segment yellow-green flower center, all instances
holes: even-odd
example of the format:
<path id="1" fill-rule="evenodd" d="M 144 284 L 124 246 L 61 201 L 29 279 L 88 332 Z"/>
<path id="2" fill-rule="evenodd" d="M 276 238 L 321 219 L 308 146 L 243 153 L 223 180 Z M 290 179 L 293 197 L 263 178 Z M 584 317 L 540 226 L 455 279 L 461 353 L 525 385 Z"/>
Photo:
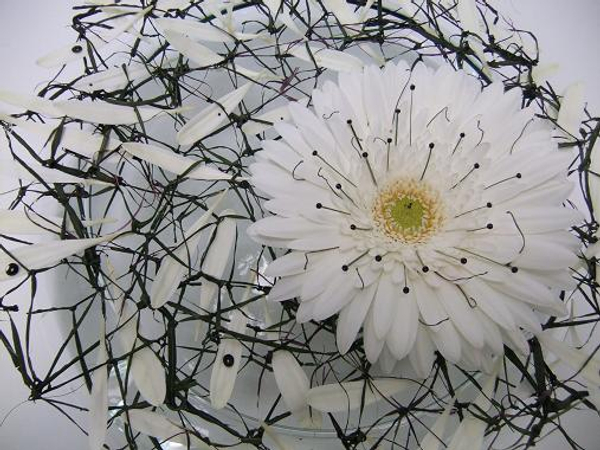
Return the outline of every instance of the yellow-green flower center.
<path id="1" fill-rule="evenodd" d="M 425 241 L 440 228 L 444 220 L 441 201 L 437 192 L 425 183 L 412 179 L 399 179 L 380 190 L 372 208 L 373 219 L 377 228 L 384 234 L 395 241 L 406 243 L 416 243 Z"/>
<path id="2" fill-rule="evenodd" d="M 416 198 L 413 198 L 409 196 L 405 196 L 391 201 L 384 206 L 386 213 L 392 221 L 394 221 L 396 226 L 405 231 L 411 229 L 416 231 L 420 229 L 423 225 L 424 208 L 420 201 Z"/>

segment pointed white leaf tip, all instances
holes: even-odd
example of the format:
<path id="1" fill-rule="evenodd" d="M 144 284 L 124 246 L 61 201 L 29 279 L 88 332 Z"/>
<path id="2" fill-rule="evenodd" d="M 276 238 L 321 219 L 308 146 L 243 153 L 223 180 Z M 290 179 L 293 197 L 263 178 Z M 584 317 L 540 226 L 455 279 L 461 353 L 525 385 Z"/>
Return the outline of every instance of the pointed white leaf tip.
<path id="1" fill-rule="evenodd" d="M 10 254 L 3 252 L 0 253 L 0 281 L 5 281 L 19 277 L 25 277 L 28 271 L 45 269 L 58 263 L 62 260 L 69 257 L 82 252 L 91 247 L 108 242 L 116 238 L 119 234 L 113 234 L 96 238 L 63 240 L 54 242 L 35 244 L 19 247 L 11 251 Z"/>
<path id="2" fill-rule="evenodd" d="M 212 366 L 210 385 L 210 398 L 212 406 L 217 409 L 224 408 L 231 397 L 235 384 L 242 357 L 243 345 L 234 337 L 228 336 L 224 336 L 219 345 L 215 360 Z M 246 315 L 240 310 L 236 310 L 232 313 L 228 329 L 236 334 L 245 334 L 246 326 L 248 319 Z"/>
<path id="3" fill-rule="evenodd" d="M 583 116 L 585 103 L 585 89 L 583 83 L 574 83 L 565 90 L 558 114 L 557 123 L 566 133 L 573 137 L 577 137 L 579 134 L 579 130 Z"/>
<path id="4" fill-rule="evenodd" d="M 310 389 L 307 395 L 307 403 L 314 409 L 324 412 L 340 412 L 351 411 L 360 408 L 362 405 L 367 406 L 376 402 L 384 400 L 403 391 L 413 384 L 411 381 L 391 378 L 379 378 L 365 382 L 364 380 L 329 384 Z"/>
<path id="5" fill-rule="evenodd" d="M 207 210 L 184 234 L 184 242 L 171 254 L 165 256 L 161 263 L 160 268 L 152 284 L 150 294 L 151 306 L 156 309 L 168 302 L 177 289 L 187 270 L 187 265 L 180 263 L 193 259 L 198 247 L 201 237 L 200 231 L 210 220 L 214 211 L 220 204 L 227 195 L 228 190 L 225 191 L 219 195 L 212 205 Z"/>

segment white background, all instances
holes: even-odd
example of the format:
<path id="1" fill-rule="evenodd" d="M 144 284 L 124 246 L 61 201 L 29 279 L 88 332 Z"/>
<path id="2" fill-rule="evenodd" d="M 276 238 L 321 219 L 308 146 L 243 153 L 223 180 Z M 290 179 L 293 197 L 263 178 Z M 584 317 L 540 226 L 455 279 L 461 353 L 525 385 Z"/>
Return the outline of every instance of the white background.
<path id="1" fill-rule="evenodd" d="M 583 81 L 586 86 L 586 96 L 590 110 L 600 114 L 600 49 L 600 0 L 492 0 L 492 4 L 497 5 L 521 28 L 533 31 L 540 41 L 543 62 L 558 62 L 562 70 L 551 80 L 560 93 L 570 82 Z M 0 88 L 28 94 L 53 76 L 54 72 L 36 67 L 35 60 L 48 52 L 73 42 L 75 35 L 68 27 L 72 13 L 70 9 L 76 2 L 72 0 L 0 0 Z M 28 392 L 24 388 L 5 351 L 0 347 L 0 450 L 34 450 L 87 449 L 85 436 L 53 409 L 42 403 L 27 402 Z M 576 413 L 566 417 L 566 424 L 585 450 L 600 450 L 600 421 L 597 415 Z M 46 345 L 50 348 L 58 345 L 58 324 L 49 321 L 42 331 Z M 559 450 L 568 448 L 563 438 L 556 434 L 538 448 L 545 450 Z M 85 405 L 85 393 L 82 389 L 79 395 Z M 44 357 L 42 348 L 39 356 Z"/>

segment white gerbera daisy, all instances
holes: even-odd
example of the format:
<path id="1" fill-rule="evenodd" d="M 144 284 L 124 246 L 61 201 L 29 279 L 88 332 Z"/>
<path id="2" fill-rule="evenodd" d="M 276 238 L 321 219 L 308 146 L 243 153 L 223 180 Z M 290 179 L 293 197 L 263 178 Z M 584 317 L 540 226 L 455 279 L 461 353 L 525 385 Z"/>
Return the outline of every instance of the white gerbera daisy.
<path id="1" fill-rule="evenodd" d="M 580 218 L 577 212 L 562 206 L 572 187 L 566 176 L 571 153 L 558 149 L 547 123 L 534 117 L 532 108 L 521 109 L 521 93 L 516 89 L 505 93 L 503 83 L 495 83 L 482 90 L 477 79 L 446 66 L 434 72 L 420 63 L 412 71 L 405 63 L 388 64 L 382 69 L 370 66 L 359 72 L 340 74 L 338 84 L 328 81 L 312 95 L 314 109 L 291 103 L 289 109 L 293 123 L 280 123 L 275 127 L 282 139 L 265 142 L 252 169 L 252 183 L 270 199 L 263 204 L 274 215 L 255 222 L 248 232 L 263 244 L 292 250 L 269 265 L 266 275 L 280 277 L 269 295 L 271 300 L 300 299 L 297 321 L 324 320 L 337 313 L 337 340 L 340 353 L 348 352 L 362 325 L 364 348 L 368 361 L 375 362 L 383 354 L 391 362 L 408 356 L 419 374 L 428 374 L 436 349 L 450 361 L 477 368 L 488 366 L 492 354 L 502 354 L 504 343 L 517 350 L 527 351 L 523 330 L 538 333 L 540 320 L 534 309 L 547 314 L 562 314 L 564 306 L 553 288 L 564 288 L 572 284 L 568 268 L 575 262 L 578 240 L 567 231 Z"/>

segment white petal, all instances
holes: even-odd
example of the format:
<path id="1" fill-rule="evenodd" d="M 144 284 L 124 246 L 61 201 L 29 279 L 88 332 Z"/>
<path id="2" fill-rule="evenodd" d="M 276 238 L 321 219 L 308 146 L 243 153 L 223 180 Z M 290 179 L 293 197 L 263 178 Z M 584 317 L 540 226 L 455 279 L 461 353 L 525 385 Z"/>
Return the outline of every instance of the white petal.
<path id="1" fill-rule="evenodd" d="M 231 397 L 242 358 L 243 345 L 235 338 L 224 337 L 219 345 L 215 360 L 212 366 L 210 385 L 210 398 L 212 406 L 217 409 L 223 408 L 227 403 Z M 239 310 L 235 310 L 232 314 L 230 323 L 228 328 L 232 331 L 240 334 L 244 334 L 248 318 Z M 233 364 L 228 366 L 224 361 L 225 357 L 233 357 Z"/>
<path id="2" fill-rule="evenodd" d="M 329 285 L 325 290 L 318 298 L 314 300 L 316 303 L 313 312 L 314 320 L 323 320 L 337 313 L 352 300 L 357 290 L 354 285 L 351 275 L 340 270 L 336 277 L 331 280 Z"/>
<path id="3" fill-rule="evenodd" d="M 22 95 L 17 93 L 1 90 L 0 91 L 0 101 L 12 105 L 52 117 L 57 117 L 61 116 L 61 113 L 52 101 L 40 97 L 34 96 Z"/>
<path id="4" fill-rule="evenodd" d="M 600 211 L 600 141 L 596 141 L 591 153 L 591 159 L 589 169 L 590 173 L 589 174 L 590 197 L 594 211 Z M 600 247 L 600 245 L 595 245 L 596 248 Z"/>
<path id="5" fill-rule="evenodd" d="M 93 373 L 92 378 L 92 388 L 90 398 L 88 436 L 89 446 L 90 450 L 101 450 L 105 442 L 107 429 L 108 409 L 108 373 L 107 369 L 108 355 L 106 345 L 105 327 L 104 318 L 101 318 L 100 330 L 99 349 L 97 364 L 100 365 Z"/>
<path id="6" fill-rule="evenodd" d="M 234 91 L 227 94 L 219 99 L 192 118 L 182 127 L 177 136 L 177 142 L 182 145 L 191 144 L 202 139 L 216 129 L 238 105 L 251 88 L 253 83 L 249 82 Z"/>
<path id="7" fill-rule="evenodd" d="M 463 449 L 480 450 L 483 448 L 483 444 L 484 434 L 487 427 L 487 423 L 477 418 L 468 412 L 460 424 L 449 445 L 447 450 L 465 450 Z M 477 398 L 475 399 L 474 404 L 482 410 L 486 412 L 490 409 L 493 392 L 497 376 L 502 365 L 502 358 L 497 358 L 492 374 L 488 378 Z"/>
<path id="8" fill-rule="evenodd" d="M 289 121 L 291 116 L 289 112 L 288 105 L 284 105 L 273 109 L 260 115 L 253 117 L 241 127 L 243 131 L 248 134 L 258 134 L 272 127 L 276 123 L 282 121 Z M 309 98 L 298 99 L 298 102 L 306 106 L 308 102 Z"/>
<path id="9" fill-rule="evenodd" d="M 327 49 L 319 49 L 309 46 L 310 54 L 305 45 L 297 45 L 288 51 L 289 53 L 298 58 L 310 63 L 313 63 L 313 59 L 319 67 L 327 68 L 335 71 L 346 72 L 353 72 L 362 69 L 364 64 L 360 59 L 352 55 L 337 50 Z"/>
<path id="10" fill-rule="evenodd" d="M 178 33 L 171 31 L 165 31 L 165 37 L 172 47 L 195 63 L 202 67 L 212 66 L 223 62 L 224 57 L 214 52 L 207 47 L 192 40 Z"/>
<path id="11" fill-rule="evenodd" d="M 164 401 L 166 393 L 166 381 L 165 370 L 162 364 L 150 347 L 144 347 L 134 353 L 131 359 L 130 374 L 137 388 L 144 399 L 154 406 L 160 406 Z"/>
<path id="12" fill-rule="evenodd" d="M 100 90 L 111 91 L 124 88 L 127 84 L 149 76 L 149 68 L 142 64 L 131 64 L 124 67 L 115 67 L 83 77 L 73 84 L 73 88 L 86 92 L 92 92 Z"/>
<path id="13" fill-rule="evenodd" d="M 169 420 L 164 416 L 160 414 L 146 410 L 136 409 L 130 409 L 125 416 L 131 428 L 137 431 L 156 438 L 163 441 L 178 435 L 184 432 L 181 428 Z"/>
<path id="14" fill-rule="evenodd" d="M 127 125 L 139 123 L 140 121 L 145 122 L 159 115 L 169 112 L 170 111 L 154 107 L 139 107 L 135 108 L 129 106 L 113 104 L 101 101 L 72 100 L 52 102 L 59 112 L 56 116 L 67 116 L 87 122 L 110 125 Z"/>
<path id="15" fill-rule="evenodd" d="M 32 163 L 26 168 L 22 166 L 12 167 L 11 169 L 11 164 L 0 166 L 0 175 L 10 179 L 18 178 L 24 183 L 29 183 L 64 184 L 76 184 L 84 186 L 111 186 L 111 183 L 91 178 L 80 178 L 56 169 L 52 169 Z"/>
<path id="16" fill-rule="evenodd" d="M 444 445 L 442 441 L 449 415 L 454 405 L 454 399 L 450 399 L 450 400 L 442 413 L 438 418 L 425 437 L 420 441 L 420 450 L 440 450 L 440 445 Z"/>
<path id="17" fill-rule="evenodd" d="M 128 142 L 123 144 L 122 148 L 130 154 L 178 175 L 182 175 L 189 178 L 201 180 L 224 180 L 229 179 L 232 177 L 214 168 L 212 168 L 186 157 L 179 155 L 168 149 L 148 144 Z"/>
<path id="18" fill-rule="evenodd" d="M 91 158 L 102 149 L 103 151 L 112 152 L 122 143 L 113 137 L 105 140 L 103 136 L 95 134 L 70 126 L 54 125 L 21 120 L 0 113 L 0 119 L 15 125 L 19 128 L 32 132 L 40 136 L 46 142 L 51 141 L 56 137 L 56 133 L 60 132 L 60 146 L 80 155 Z"/>
<path id="19" fill-rule="evenodd" d="M 329 12 L 333 13 L 341 25 L 356 24 L 359 22 L 358 18 L 352 9 L 352 7 L 344 0 L 322 0 L 326 12 Z"/>
<path id="20" fill-rule="evenodd" d="M 561 361 L 575 370 L 589 382 L 594 384 L 600 387 L 600 362 L 597 357 L 588 355 L 583 351 L 572 347 L 552 337 L 550 331 L 545 331 L 537 336 L 545 351 L 552 353 L 561 359 Z"/>
<path id="21" fill-rule="evenodd" d="M 365 319 L 373 300 L 374 295 L 377 285 L 374 283 L 363 290 L 359 290 L 350 304 L 343 308 L 339 315 L 336 332 L 336 341 L 340 353 L 344 354 L 348 351 L 355 340 L 359 330 Z"/>
<path id="22" fill-rule="evenodd" d="M 412 350 L 409 355 L 410 362 L 418 377 L 425 378 L 430 374 L 435 357 L 434 353 L 435 349 L 428 332 L 423 325 L 419 324 L 418 327 L 418 331 L 416 340 Z"/>
<path id="23" fill-rule="evenodd" d="M 391 277 L 386 276 L 382 276 L 379 282 L 373 305 L 373 316 L 375 328 L 375 333 L 380 340 L 385 338 L 392 324 L 393 319 L 395 318 L 396 304 L 399 300 L 401 292 L 398 286 L 394 285 L 391 280 Z"/>
<path id="24" fill-rule="evenodd" d="M 484 434 L 487 426 L 486 422 L 480 420 L 475 417 L 469 415 L 462 420 L 448 447 L 448 450 L 463 450 L 467 449 L 474 450 L 482 450 Z"/>
<path id="25" fill-rule="evenodd" d="M 412 385 L 411 381 L 389 378 L 374 379 L 365 385 L 365 381 L 344 382 L 325 385 L 310 389 L 307 395 L 307 401 L 310 406 L 322 412 L 343 412 L 360 408 L 362 403 L 367 406 L 375 402 L 383 400 L 397 394 Z"/>
<path id="26" fill-rule="evenodd" d="M 557 63 L 547 63 L 545 64 L 539 64 L 532 68 L 531 73 L 532 79 L 537 86 L 542 86 L 548 79 L 560 71 L 560 65 Z"/>
<path id="27" fill-rule="evenodd" d="M 457 0 L 457 9 L 458 17 L 462 25 L 465 30 L 475 34 L 480 34 L 481 31 L 479 23 L 479 14 L 474 0 Z"/>
<path id="28" fill-rule="evenodd" d="M 161 18 L 154 21 L 164 32 L 171 31 L 192 39 L 203 41 L 229 43 L 234 42 L 234 39 L 227 33 L 211 23 L 205 23 L 197 21 L 166 18 Z"/>
<path id="29" fill-rule="evenodd" d="M 396 300 L 398 303 L 395 310 L 395 315 L 393 318 L 393 324 L 386 338 L 387 345 L 394 357 L 399 360 L 408 355 L 413 347 L 417 336 L 419 315 L 417 304 L 412 292 L 405 294 L 401 292 Z"/>
<path id="30" fill-rule="evenodd" d="M 290 438 L 286 436 L 286 437 L 277 433 L 269 426 L 263 423 L 262 425 L 265 435 L 277 446 L 272 450 L 295 450 L 299 447 L 297 442 L 290 442 Z"/>
<path id="31" fill-rule="evenodd" d="M 194 448 L 201 450 L 216 450 L 215 447 L 207 444 L 203 441 L 190 433 L 185 429 L 177 425 L 164 416 L 160 414 L 146 410 L 133 409 L 128 411 L 125 417 L 131 427 L 135 430 L 145 434 L 156 438 L 161 441 L 167 441 L 182 445 L 187 447 L 189 442 Z"/>
<path id="32" fill-rule="evenodd" d="M 286 301 L 298 296 L 305 279 L 303 274 L 295 275 L 279 279 L 272 288 L 268 296 L 269 301 L 276 302 Z"/>
<path id="33" fill-rule="evenodd" d="M 168 255 L 162 260 L 160 268 L 152 284 L 150 295 L 152 308 L 158 308 L 164 305 L 171 297 L 175 292 L 185 273 L 187 268 L 178 261 L 188 261 L 188 257 L 196 250 L 201 236 L 200 231 L 208 222 L 211 218 L 214 211 L 225 197 L 228 191 L 224 191 L 216 200 L 213 204 L 185 233 L 185 242 L 174 251 L 172 255 Z"/>
<path id="34" fill-rule="evenodd" d="M 216 279 L 222 279 L 225 273 L 229 259 L 233 252 L 235 246 L 237 230 L 236 223 L 236 219 L 225 217 L 218 225 L 214 233 L 214 238 L 206 254 L 202 267 L 202 272 Z M 199 296 L 199 304 L 202 309 L 208 311 L 214 301 L 218 286 L 209 280 L 205 280 L 202 285 Z M 220 214 L 223 216 L 234 214 L 232 210 L 227 210 Z"/>
<path id="35" fill-rule="evenodd" d="M 475 306 L 474 302 L 468 300 L 457 287 L 449 283 L 445 283 L 439 286 L 439 294 L 440 300 L 446 311 L 457 329 L 472 346 L 479 349 L 483 348 L 484 342 L 484 330 L 472 310 Z"/>
<path id="36" fill-rule="evenodd" d="M 125 296 L 122 290 L 118 285 L 115 278 L 115 268 L 108 257 L 106 263 L 108 269 L 107 273 L 108 283 L 107 287 L 111 297 L 115 300 L 109 303 L 117 319 L 116 333 L 126 354 L 133 350 L 137 338 L 138 326 L 138 310 L 132 304 L 133 302 L 126 301 Z M 117 293 L 114 292 L 117 288 Z"/>
<path id="37" fill-rule="evenodd" d="M 567 133 L 575 137 L 579 136 L 579 130 L 583 116 L 585 100 L 584 99 L 584 87 L 583 83 L 576 83 L 569 86 L 565 92 L 560 107 L 557 120 L 558 125 Z"/>
<path id="38" fill-rule="evenodd" d="M 49 232 L 53 232 L 60 233 L 63 218 L 56 216 L 40 216 L 33 212 L 28 212 L 16 210 L 0 210 L 0 234 L 8 235 L 9 234 L 41 234 Z"/>
<path id="39" fill-rule="evenodd" d="M 367 358 L 372 364 L 376 363 L 383 349 L 385 342 L 384 340 L 378 340 L 375 331 L 372 309 L 370 309 L 365 322 L 364 326 L 363 339 L 364 343 L 365 351 Z"/>
<path id="40" fill-rule="evenodd" d="M 281 276 L 294 275 L 305 272 L 307 265 L 307 257 L 304 253 L 298 252 L 291 252 L 276 259 L 270 263 L 264 273 L 268 277 L 277 277 Z"/>
<path id="41" fill-rule="evenodd" d="M 95 49 L 98 50 L 132 28 L 141 18 L 155 7 L 152 5 L 123 20 L 108 33 L 99 38 L 92 39 Z M 73 45 L 54 51 L 38 59 L 36 62 L 39 66 L 46 68 L 52 68 L 72 62 L 81 59 L 85 56 L 87 56 L 87 52 L 83 51 L 77 52 L 73 52 Z M 126 13 L 130 13 L 129 9 Z"/>
<path id="42" fill-rule="evenodd" d="M 63 240 L 54 242 L 35 244 L 19 247 L 11 251 L 11 256 L 5 253 L 0 254 L 0 281 L 4 281 L 16 277 L 25 275 L 24 270 L 38 270 L 52 266 L 58 263 L 62 260 L 76 254 L 80 253 L 89 248 L 112 240 L 117 237 L 117 233 L 102 237 L 89 239 L 81 239 Z M 6 273 L 9 266 L 13 263 L 17 265 L 17 273 L 11 276 Z"/>
<path id="43" fill-rule="evenodd" d="M 284 401 L 289 410 L 293 413 L 307 407 L 307 394 L 310 387 L 310 383 L 306 374 L 298 362 L 290 352 L 283 350 L 279 350 L 274 353 L 272 362 L 275 379 Z"/>

